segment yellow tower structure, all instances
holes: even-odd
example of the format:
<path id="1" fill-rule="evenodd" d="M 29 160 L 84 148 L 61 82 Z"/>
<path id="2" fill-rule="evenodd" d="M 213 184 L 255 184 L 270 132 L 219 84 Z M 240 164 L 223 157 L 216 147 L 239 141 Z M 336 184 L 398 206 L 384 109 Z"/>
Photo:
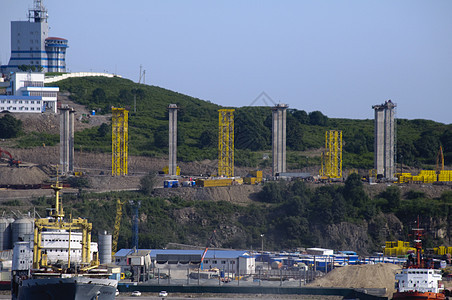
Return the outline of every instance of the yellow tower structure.
<path id="1" fill-rule="evenodd" d="M 321 176 L 325 176 L 331 178 L 342 178 L 342 131 L 332 130 L 325 132 L 325 152 L 323 156 L 322 165 L 320 173 Z"/>
<path id="2" fill-rule="evenodd" d="M 219 109 L 219 139 L 218 150 L 219 154 L 218 171 L 218 176 L 230 177 L 234 177 L 234 117 L 233 115 L 234 109 Z"/>
<path id="3" fill-rule="evenodd" d="M 121 108 L 116 108 L 112 107 L 112 176 L 128 175 L 128 110 Z"/>

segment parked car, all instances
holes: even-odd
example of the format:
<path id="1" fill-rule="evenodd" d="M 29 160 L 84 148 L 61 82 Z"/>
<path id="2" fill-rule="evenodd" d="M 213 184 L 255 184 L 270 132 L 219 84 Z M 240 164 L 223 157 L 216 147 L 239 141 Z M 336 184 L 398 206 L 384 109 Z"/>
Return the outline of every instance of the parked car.
<path id="1" fill-rule="evenodd" d="M 141 292 L 139 291 L 133 291 L 131 295 L 131 296 L 136 297 L 141 296 Z"/>
<path id="2" fill-rule="evenodd" d="M 169 294 L 165 291 L 160 291 L 159 296 L 160 297 L 167 297 L 168 295 Z"/>

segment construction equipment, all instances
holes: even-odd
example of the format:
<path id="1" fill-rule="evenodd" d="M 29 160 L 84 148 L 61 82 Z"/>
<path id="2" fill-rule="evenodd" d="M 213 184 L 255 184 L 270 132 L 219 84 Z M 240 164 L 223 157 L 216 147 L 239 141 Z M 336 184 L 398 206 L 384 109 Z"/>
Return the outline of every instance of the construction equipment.
<path id="1" fill-rule="evenodd" d="M 441 170 L 442 172 L 444 169 L 444 158 L 442 146 L 440 144 L 440 148 L 437 155 L 436 162 L 436 174 L 439 174 Z"/>
<path id="2" fill-rule="evenodd" d="M 216 230 L 214 230 L 211 235 L 208 242 L 207 241 L 206 247 L 202 255 L 200 265 L 200 269 L 203 270 L 203 262 L 206 254 L 210 245 L 213 245 L 213 241 L 215 238 Z"/>
<path id="3" fill-rule="evenodd" d="M 325 132 L 325 151 L 322 155 L 321 159 L 322 163 L 321 168 L 319 176 L 323 179 L 338 179 L 342 178 L 342 131 L 331 130 Z"/>
<path id="4" fill-rule="evenodd" d="M 234 114 L 235 109 L 219 109 L 219 129 L 218 152 L 218 176 L 222 176 L 228 178 L 234 177 Z"/>
<path id="5" fill-rule="evenodd" d="M 112 241 L 112 255 L 114 255 L 117 251 L 118 242 L 119 236 L 120 226 L 122 214 L 123 205 L 124 205 L 126 201 L 121 201 L 119 198 L 117 201 L 116 210 L 116 214 L 114 227 L 114 231 Z"/>
<path id="6" fill-rule="evenodd" d="M 118 108 L 112 107 L 112 176 L 122 176 L 128 174 L 128 110 L 122 108 Z"/>
<path id="7" fill-rule="evenodd" d="M 19 165 L 21 162 L 21 161 L 14 159 L 11 154 L 7 151 L 0 148 L 0 159 L 2 160 L 6 160 L 8 162 L 9 166 L 14 167 L 19 167 Z M 3 153 L 9 157 L 9 159 L 3 159 L 2 156 Z"/>

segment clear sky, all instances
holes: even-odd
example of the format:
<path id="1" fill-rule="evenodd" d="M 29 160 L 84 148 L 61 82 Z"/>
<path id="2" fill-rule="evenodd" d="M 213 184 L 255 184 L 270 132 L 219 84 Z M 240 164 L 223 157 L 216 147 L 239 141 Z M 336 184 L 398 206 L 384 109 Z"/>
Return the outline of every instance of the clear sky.
<path id="1" fill-rule="evenodd" d="M 255 100 L 263 91 L 276 103 L 286 103 L 292 108 L 310 111 L 319 110 L 329 117 L 373 119 L 372 105 L 380 104 L 389 99 L 397 104 L 397 118 L 430 119 L 448 124 L 452 123 L 452 1 L 448 0 L 243 0 L 132 0 L 128 1 L 86 0 L 67 1 L 55 0 L 42 0 L 49 13 L 50 36 L 67 38 L 69 43 L 66 60 L 69 72 L 90 71 L 116 73 L 137 82 L 141 64 L 146 73 L 146 84 L 155 85 L 225 106 L 265 105 L 262 99 Z M 0 59 L 2 64 L 7 64 L 10 56 L 10 20 L 26 20 L 27 9 L 32 6 L 33 0 L 0 0 Z"/>

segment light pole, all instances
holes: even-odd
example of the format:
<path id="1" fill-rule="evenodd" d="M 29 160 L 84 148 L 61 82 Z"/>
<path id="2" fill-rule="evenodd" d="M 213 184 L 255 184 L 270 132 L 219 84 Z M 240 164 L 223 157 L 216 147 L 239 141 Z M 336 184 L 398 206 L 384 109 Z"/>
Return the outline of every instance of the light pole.
<path id="1" fill-rule="evenodd" d="M 264 250 L 263 252 L 264 248 L 264 234 L 259 235 L 261 236 L 261 249 L 263 255 Z"/>

